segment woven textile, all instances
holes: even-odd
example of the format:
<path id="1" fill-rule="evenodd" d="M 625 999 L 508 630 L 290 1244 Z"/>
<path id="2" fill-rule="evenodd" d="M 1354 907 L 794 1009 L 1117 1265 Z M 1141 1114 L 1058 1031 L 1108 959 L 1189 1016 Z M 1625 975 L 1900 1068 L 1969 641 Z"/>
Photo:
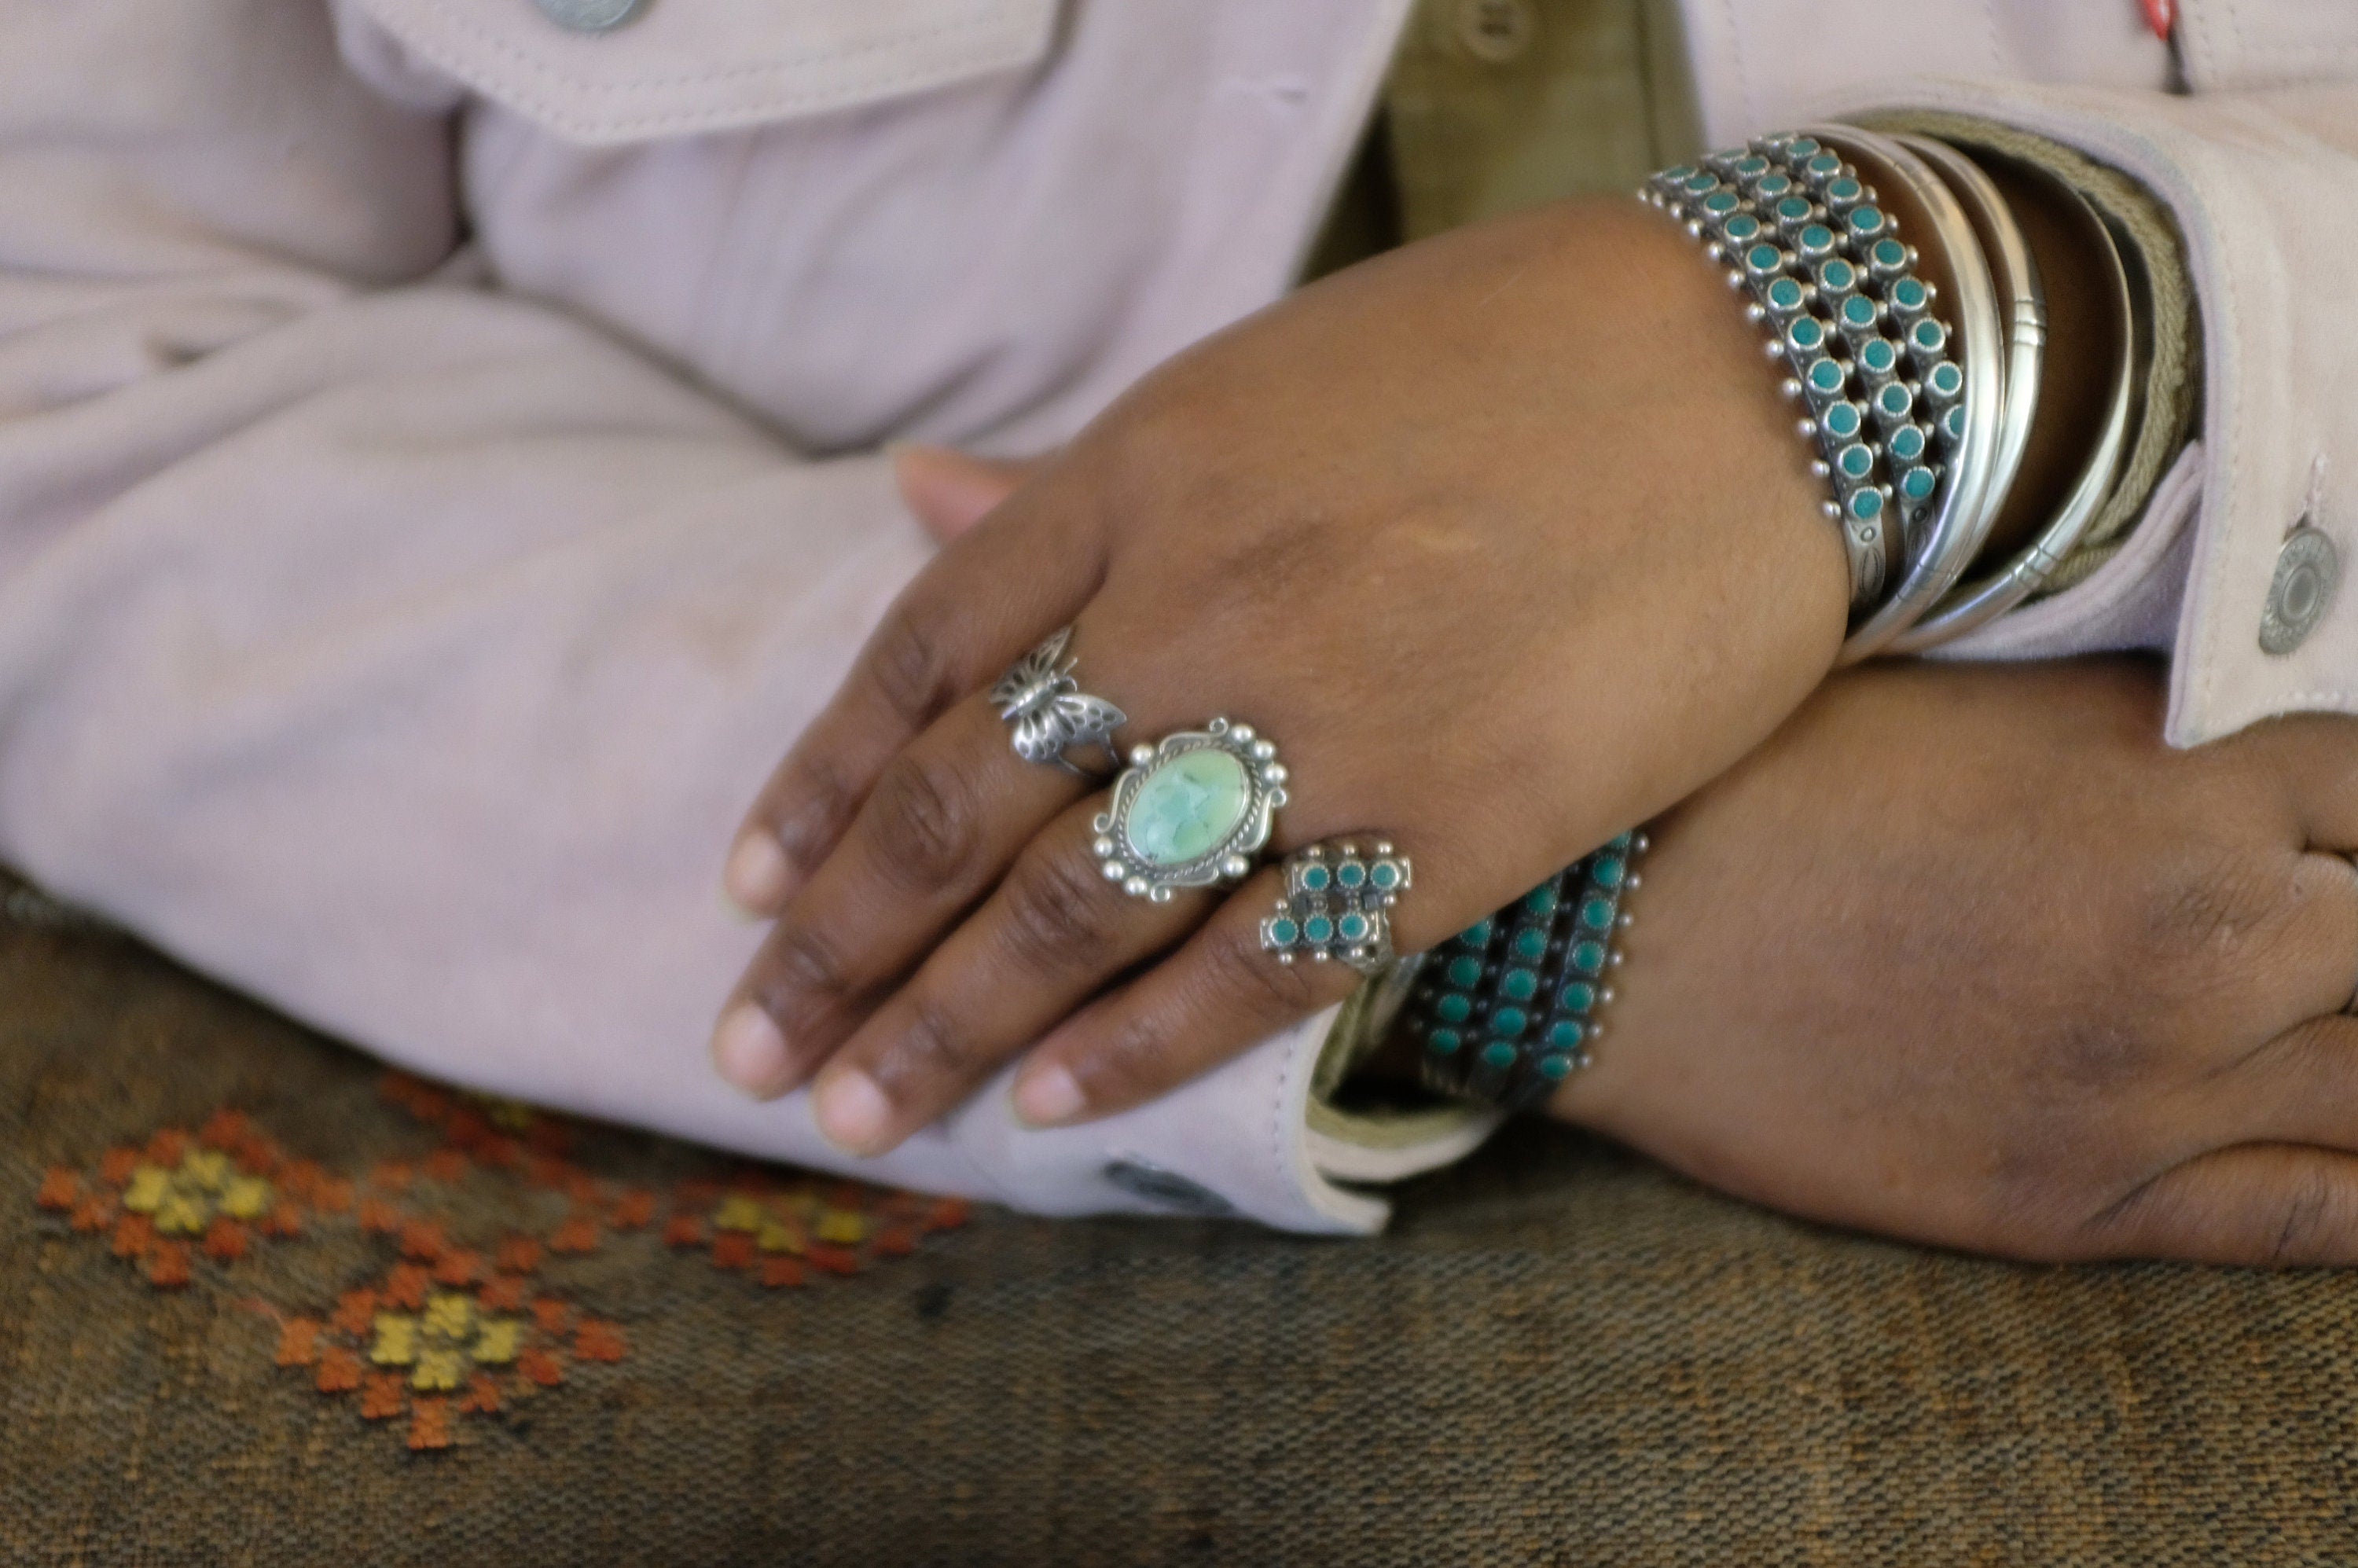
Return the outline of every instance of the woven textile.
<path id="1" fill-rule="evenodd" d="M 119 940 L 0 925 L 0 1563 L 2336 1563 L 2358 1559 L 2358 1282 L 2334 1274 L 2006 1267 L 1828 1234 L 1729 1204 L 1586 1141 L 1534 1127 L 1411 1193 L 1393 1233 L 1371 1242 L 1310 1242 L 1217 1223 L 1038 1222 L 985 1209 L 952 1228 L 925 1203 L 739 1168 L 673 1144 L 591 1128 L 546 1137 L 530 1116 L 399 1080 Z M 117 1256 L 135 1187 L 148 1251 Z M 724 1206 L 759 1201 L 777 1218 L 725 1224 Z M 763 1268 L 833 1257 L 773 1288 Z M 468 1408 L 481 1377 L 498 1408 Z"/>

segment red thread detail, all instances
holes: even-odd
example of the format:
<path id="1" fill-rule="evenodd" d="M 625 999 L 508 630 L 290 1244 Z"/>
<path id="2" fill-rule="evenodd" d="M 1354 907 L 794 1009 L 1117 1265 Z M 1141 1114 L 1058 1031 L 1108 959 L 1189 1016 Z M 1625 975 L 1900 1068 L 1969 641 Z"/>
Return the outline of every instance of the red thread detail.
<path id="1" fill-rule="evenodd" d="M 429 1288 L 430 1277 L 425 1269 L 412 1264 L 398 1264 L 389 1272 L 384 1290 L 385 1299 L 411 1312 L 422 1309 Z"/>
<path id="2" fill-rule="evenodd" d="M 128 1214 L 122 1217 L 115 1227 L 112 1241 L 112 1251 L 118 1259 L 135 1259 L 146 1257 L 155 1241 L 152 1221 L 146 1215 Z"/>
<path id="3" fill-rule="evenodd" d="M 330 1318 L 330 1325 L 339 1332 L 354 1337 L 370 1333 L 379 1299 L 377 1291 L 362 1288 L 345 1292 L 340 1296 L 337 1309 Z"/>
<path id="4" fill-rule="evenodd" d="M 373 1421 L 389 1419 L 401 1413 L 406 1402 L 402 1374 L 396 1372 L 367 1373 L 363 1381 L 361 1414 L 364 1419 Z"/>
<path id="5" fill-rule="evenodd" d="M 713 1244 L 711 1258 L 715 1266 L 726 1270 L 742 1270 L 753 1261 L 755 1253 L 755 1238 L 752 1234 L 739 1231 L 730 1231 L 719 1234 Z"/>
<path id="6" fill-rule="evenodd" d="M 302 1317 L 287 1319 L 283 1325 L 276 1354 L 276 1365 L 281 1368 L 316 1365 L 320 1357 L 319 1336 L 321 1325 L 318 1321 Z"/>
<path id="7" fill-rule="evenodd" d="M 186 1132 L 177 1129 L 166 1128 L 154 1134 L 146 1147 L 145 1157 L 146 1162 L 166 1167 L 177 1166 L 186 1155 L 189 1140 Z"/>
<path id="8" fill-rule="evenodd" d="M 530 1380 L 544 1387 L 555 1387 L 562 1383 L 565 1377 L 561 1364 L 546 1351 L 535 1348 L 525 1350 L 519 1358 L 519 1370 Z"/>
<path id="9" fill-rule="evenodd" d="M 542 1260 L 541 1243 L 531 1238 L 523 1236 L 512 1236 L 503 1240 L 497 1251 L 496 1260 L 498 1268 L 506 1272 L 519 1274 L 529 1273 L 537 1269 Z"/>
<path id="10" fill-rule="evenodd" d="M 916 1242 L 914 1234 L 905 1227 L 896 1226 L 881 1230 L 874 1238 L 872 1248 L 877 1254 L 887 1257 L 905 1257 L 915 1251 Z"/>
<path id="11" fill-rule="evenodd" d="M 126 1184 L 141 1158 L 139 1151 L 129 1147 L 116 1147 L 108 1151 L 103 1157 L 101 1164 L 101 1178 L 107 1185 L 119 1187 Z"/>
<path id="12" fill-rule="evenodd" d="M 471 1283 L 482 1274 L 482 1261 L 480 1253 L 461 1249 L 455 1249 L 443 1255 L 434 1267 L 434 1278 L 437 1282 L 449 1287 L 463 1287 Z"/>
<path id="13" fill-rule="evenodd" d="M 629 1189 L 619 1196 L 612 1210 L 611 1222 L 616 1229 L 633 1230 L 650 1224 L 654 1215 L 655 1200 L 652 1193 L 643 1189 Z"/>
<path id="14" fill-rule="evenodd" d="M 390 1234 L 400 1228 L 401 1217 L 398 1210 L 390 1203 L 379 1198 L 367 1198 L 359 1204 L 358 1221 L 362 1229 L 369 1234 Z"/>
<path id="15" fill-rule="evenodd" d="M 205 1256 L 216 1261 L 228 1262 L 243 1258 L 248 1249 L 248 1232 L 242 1223 L 227 1216 L 218 1216 L 212 1219 L 203 1238 L 202 1248 Z"/>
<path id="16" fill-rule="evenodd" d="M 431 1152 L 423 1162 L 424 1173 L 429 1178 L 446 1184 L 454 1184 L 462 1180 L 466 1173 L 468 1162 L 465 1155 L 455 1148 L 443 1148 Z"/>
<path id="17" fill-rule="evenodd" d="M 351 1392 L 362 1385 L 362 1368 L 356 1354 L 341 1346 L 328 1346 L 322 1353 L 315 1380 L 315 1388 L 323 1394 L 339 1394 Z"/>
<path id="18" fill-rule="evenodd" d="M 157 1244 L 148 1262 L 148 1278 L 155 1286 L 163 1289 L 178 1289 L 189 1283 L 191 1277 L 190 1256 L 187 1244 L 177 1241 L 164 1241 Z"/>
<path id="19" fill-rule="evenodd" d="M 291 1204 L 280 1204 L 258 1223 L 265 1234 L 278 1238 L 295 1238 L 302 1234 L 302 1224 L 298 1210 Z"/>
<path id="20" fill-rule="evenodd" d="M 762 1283 L 767 1288 L 796 1287 L 807 1283 L 807 1277 L 799 1260 L 786 1257 L 774 1257 L 765 1260 L 762 1276 Z"/>
<path id="21" fill-rule="evenodd" d="M 572 1354 L 583 1360 L 608 1363 L 619 1362 L 626 1355 L 626 1345 L 619 1325 L 610 1321 L 585 1318 L 576 1329 Z"/>
<path id="22" fill-rule="evenodd" d="M 856 1252 L 842 1247 L 814 1244 L 807 1249 L 806 1260 L 812 1266 L 838 1275 L 849 1277 L 861 1272 L 861 1264 Z"/>
<path id="23" fill-rule="evenodd" d="M 438 1260 L 449 1248 L 441 1225 L 427 1221 L 412 1219 L 401 1227 L 400 1250 L 405 1257 L 420 1263 L 431 1263 Z"/>
<path id="24" fill-rule="evenodd" d="M 587 1216 L 576 1215 L 559 1225 L 549 1236 L 548 1249 L 557 1254 L 584 1255 L 598 1251 L 600 1239 L 598 1227 L 594 1219 Z"/>
<path id="25" fill-rule="evenodd" d="M 497 1382 L 487 1374 L 476 1372 L 471 1378 L 467 1392 L 460 1398 L 459 1406 L 462 1412 L 471 1413 L 496 1414 L 502 1411 L 503 1403 Z"/>
<path id="26" fill-rule="evenodd" d="M 87 1234 L 108 1228 L 116 1217 L 114 1201 L 104 1195 L 92 1195 L 82 1201 L 75 1209 L 70 1223 L 76 1231 Z"/>
<path id="27" fill-rule="evenodd" d="M 924 1228 L 933 1231 L 958 1228 L 967 1224 L 970 1217 L 970 1206 L 965 1198 L 946 1197 L 935 1202 L 926 1217 Z"/>
<path id="28" fill-rule="evenodd" d="M 449 1401 L 442 1397 L 419 1399 L 414 1410 L 406 1443 L 411 1451 L 430 1451 L 449 1448 L 453 1442 L 450 1431 Z"/>
<path id="29" fill-rule="evenodd" d="M 693 1248 L 702 1245 L 706 1234 L 704 1222 L 698 1216 L 688 1214 L 676 1214 L 667 1221 L 663 1238 L 665 1245 L 674 1248 Z"/>
<path id="30" fill-rule="evenodd" d="M 532 1301 L 531 1307 L 536 1327 L 543 1334 L 556 1336 L 563 1334 L 570 1321 L 571 1310 L 568 1304 L 554 1298 L 543 1297 Z"/>
<path id="31" fill-rule="evenodd" d="M 520 1309 L 526 1281 L 513 1275 L 497 1275 L 487 1281 L 478 1292 L 479 1303 L 489 1311 L 512 1312 Z"/>

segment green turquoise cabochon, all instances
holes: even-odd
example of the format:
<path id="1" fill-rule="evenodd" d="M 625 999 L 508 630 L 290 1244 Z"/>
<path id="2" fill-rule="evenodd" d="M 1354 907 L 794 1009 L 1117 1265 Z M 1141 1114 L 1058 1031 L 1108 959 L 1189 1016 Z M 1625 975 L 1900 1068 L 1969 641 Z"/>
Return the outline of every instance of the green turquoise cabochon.
<path id="1" fill-rule="evenodd" d="M 1174 866 L 1199 860 L 1223 846 L 1245 820 L 1254 795 L 1242 761 L 1229 752 L 1215 747 L 1198 747 L 1153 763 L 1138 784 L 1124 827 L 1130 849 L 1142 860 L 1158 866 Z"/>

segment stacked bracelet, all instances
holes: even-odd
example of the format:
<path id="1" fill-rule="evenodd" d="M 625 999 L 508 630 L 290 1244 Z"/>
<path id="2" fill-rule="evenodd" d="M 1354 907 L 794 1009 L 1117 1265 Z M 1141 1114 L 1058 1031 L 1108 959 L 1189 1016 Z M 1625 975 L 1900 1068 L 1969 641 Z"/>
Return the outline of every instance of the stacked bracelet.
<path id="1" fill-rule="evenodd" d="M 1606 978 L 1621 962 L 1616 938 L 1631 921 L 1623 903 L 1639 882 L 1633 864 L 1648 847 L 1644 834 L 1624 834 L 1426 956 L 1398 1026 L 1418 1048 L 1424 1081 L 1437 1092 L 1518 1109 L 1535 1104 L 1591 1061 L 1603 1010 L 1614 998 Z"/>

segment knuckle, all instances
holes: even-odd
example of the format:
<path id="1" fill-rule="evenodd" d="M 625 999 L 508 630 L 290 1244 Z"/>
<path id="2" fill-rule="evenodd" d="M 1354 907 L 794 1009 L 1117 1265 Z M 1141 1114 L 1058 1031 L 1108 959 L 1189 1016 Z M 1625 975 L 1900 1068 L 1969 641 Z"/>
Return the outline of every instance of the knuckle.
<path id="1" fill-rule="evenodd" d="M 1017 962 L 1031 973 L 1045 976 L 1098 970 L 1111 955 L 1115 934 L 1109 886 L 1090 860 L 1076 856 L 1029 856 L 1005 885 L 1003 939 Z"/>
<path id="2" fill-rule="evenodd" d="M 2192 845 L 2150 868 L 2136 913 L 2136 951 L 2143 956 L 2146 985 L 2180 1004 L 2212 997 L 2252 974 L 2281 934 L 2292 903 L 2285 871 L 2271 857 L 2254 853 L 2247 846 Z"/>
<path id="3" fill-rule="evenodd" d="M 889 1061 L 878 1076 L 889 1093 L 914 1081 L 964 1078 L 979 1061 L 972 1038 L 954 1022 L 948 1011 L 936 1000 L 914 993 L 909 1000 L 907 1016 L 898 1035 Z"/>
<path id="4" fill-rule="evenodd" d="M 812 758 L 798 764 L 786 793 L 784 806 L 770 825 L 785 856 L 804 875 L 815 871 L 840 833 L 857 801 L 841 770 L 832 763 Z"/>
<path id="5" fill-rule="evenodd" d="M 936 889 L 956 879 L 975 853 L 979 829 L 969 790 L 952 770 L 939 762 L 904 752 L 885 769 L 871 797 L 877 816 L 875 845 L 881 863 L 897 883 L 917 890 Z"/>
<path id="6" fill-rule="evenodd" d="M 813 926 L 781 923 L 773 933 L 763 974 L 752 989 L 757 1000 L 784 1025 L 817 1005 L 843 997 L 849 988 L 840 956 Z"/>
<path id="7" fill-rule="evenodd" d="M 927 722 L 954 698 L 957 686 L 944 615 L 938 611 L 917 605 L 895 605 L 877 630 L 868 662 L 869 676 L 880 698 L 893 714 L 913 728 Z"/>
<path id="8" fill-rule="evenodd" d="M 1258 1021 L 1286 1021 L 1313 1011 L 1319 1000 L 1315 985 L 1306 966 L 1280 964 L 1260 947 L 1257 934 L 1240 927 L 1221 930 L 1209 937 L 1206 945 L 1204 986 L 1214 994 L 1208 1000 L 1217 1007 L 1238 1010 Z"/>
<path id="9" fill-rule="evenodd" d="M 2302 1173 L 2280 1199 L 2268 1233 L 2260 1238 L 2259 1260 L 2272 1266 L 2284 1266 L 2309 1260 L 2337 1249 L 2332 1246 L 2346 1228 L 2346 1216 L 2337 1190 L 2323 1171 L 2312 1168 Z"/>

